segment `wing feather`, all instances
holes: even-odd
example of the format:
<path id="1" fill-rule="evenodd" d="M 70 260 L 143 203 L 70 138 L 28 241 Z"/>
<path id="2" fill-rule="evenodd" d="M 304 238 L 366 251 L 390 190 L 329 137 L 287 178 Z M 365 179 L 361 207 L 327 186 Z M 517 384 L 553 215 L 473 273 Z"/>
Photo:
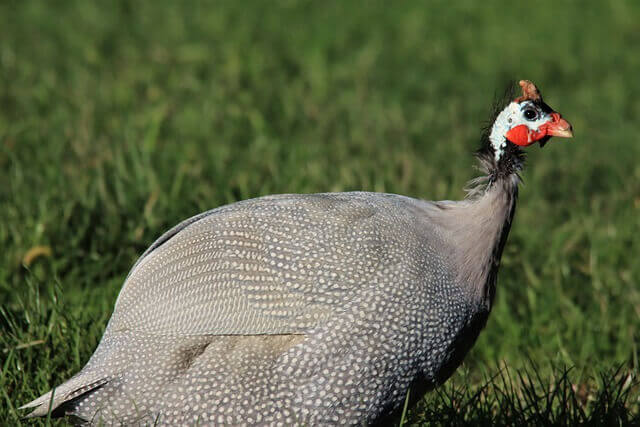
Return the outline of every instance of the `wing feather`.
<path id="1" fill-rule="evenodd" d="M 185 221 L 166 233 L 151 246 L 134 266 L 126 280 L 117 302 L 108 331 L 133 330 L 146 333 L 191 335 L 298 334 L 305 333 L 332 314 L 372 279 L 384 266 L 407 262 L 405 253 L 414 242 L 406 237 L 412 234 L 410 227 L 417 228 L 415 213 L 402 206 L 414 199 L 369 193 L 330 194 L 270 196 L 237 203 L 210 211 Z"/>

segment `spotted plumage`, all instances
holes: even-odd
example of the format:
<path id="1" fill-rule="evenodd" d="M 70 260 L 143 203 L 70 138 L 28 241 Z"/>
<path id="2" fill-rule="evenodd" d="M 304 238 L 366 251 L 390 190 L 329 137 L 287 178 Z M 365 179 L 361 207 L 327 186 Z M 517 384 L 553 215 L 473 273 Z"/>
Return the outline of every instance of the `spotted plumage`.
<path id="1" fill-rule="evenodd" d="M 487 140 L 481 160 L 489 178 L 478 186 L 469 198 L 460 202 L 429 202 L 397 195 L 364 192 L 269 196 L 220 207 L 183 222 L 159 238 L 139 259 L 126 279 L 101 342 L 86 366 L 74 377 L 47 394 L 24 406 L 34 408 L 32 416 L 46 415 L 51 400 L 55 415 L 71 414 L 83 422 L 216 425 L 224 424 L 299 425 L 372 423 L 399 408 L 411 386 L 426 390 L 446 380 L 459 364 L 484 325 L 491 308 L 499 260 L 515 208 L 518 181 L 517 172 L 497 174 L 505 158 L 496 159 L 493 145 Z"/>

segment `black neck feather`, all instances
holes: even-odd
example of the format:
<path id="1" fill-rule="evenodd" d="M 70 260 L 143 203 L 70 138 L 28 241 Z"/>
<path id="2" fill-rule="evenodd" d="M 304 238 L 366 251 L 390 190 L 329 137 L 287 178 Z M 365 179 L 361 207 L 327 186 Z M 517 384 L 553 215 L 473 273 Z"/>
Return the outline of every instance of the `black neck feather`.
<path id="1" fill-rule="evenodd" d="M 495 160 L 495 151 L 487 136 L 485 141 L 483 141 L 480 149 L 476 152 L 476 156 L 480 162 L 482 167 L 486 172 L 491 182 L 494 182 L 501 179 L 506 179 L 514 175 L 518 175 L 523 168 L 525 163 L 526 155 L 522 149 L 516 145 L 508 141 L 504 150 L 498 161 Z"/>

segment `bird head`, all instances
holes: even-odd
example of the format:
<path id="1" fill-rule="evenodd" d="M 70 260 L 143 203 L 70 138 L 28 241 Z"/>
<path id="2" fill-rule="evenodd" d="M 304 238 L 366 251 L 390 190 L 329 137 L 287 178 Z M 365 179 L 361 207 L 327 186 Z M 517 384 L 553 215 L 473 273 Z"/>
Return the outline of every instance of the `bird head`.
<path id="1" fill-rule="evenodd" d="M 543 101 L 539 91 L 533 83 L 527 80 L 521 80 L 519 84 L 522 90 L 522 96 L 516 98 L 505 107 L 498 115 L 491 129 L 490 139 L 495 151 L 496 158 L 498 160 L 508 141 L 518 146 L 528 146 L 536 142 L 542 147 L 552 136 L 569 138 L 573 136 L 571 124 Z"/>

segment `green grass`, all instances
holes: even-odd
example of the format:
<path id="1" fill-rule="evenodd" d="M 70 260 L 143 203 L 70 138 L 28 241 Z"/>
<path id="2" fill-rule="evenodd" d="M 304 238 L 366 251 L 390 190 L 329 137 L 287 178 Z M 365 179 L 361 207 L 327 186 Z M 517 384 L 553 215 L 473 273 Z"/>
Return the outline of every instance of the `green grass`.
<path id="1" fill-rule="evenodd" d="M 459 199 L 466 181 L 475 175 L 471 154 L 495 96 L 510 81 L 526 77 L 539 84 L 546 101 L 574 124 L 574 141 L 552 141 L 543 150 L 531 147 L 516 219 L 503 258 L 495 307 L 485 330 L 463 366 L 447 385 L 428 396 L 405 417 L 412 423 L 559 424 L 639 421 L 640 265 L 640 78 L 640 3 L 634 2 L 394 2 L 215 2 L 82 2 L 7 1 L 0 3 L 0 409 L 0 424 L 20 424 L 18 407 L 71 376 L 86 362 L 99 340 L 123 280 L 138 255 L 167 228 L 193 214 L 226 203 L 271 193 L 363 190 L 392 192 L 430 199 Z"/>

